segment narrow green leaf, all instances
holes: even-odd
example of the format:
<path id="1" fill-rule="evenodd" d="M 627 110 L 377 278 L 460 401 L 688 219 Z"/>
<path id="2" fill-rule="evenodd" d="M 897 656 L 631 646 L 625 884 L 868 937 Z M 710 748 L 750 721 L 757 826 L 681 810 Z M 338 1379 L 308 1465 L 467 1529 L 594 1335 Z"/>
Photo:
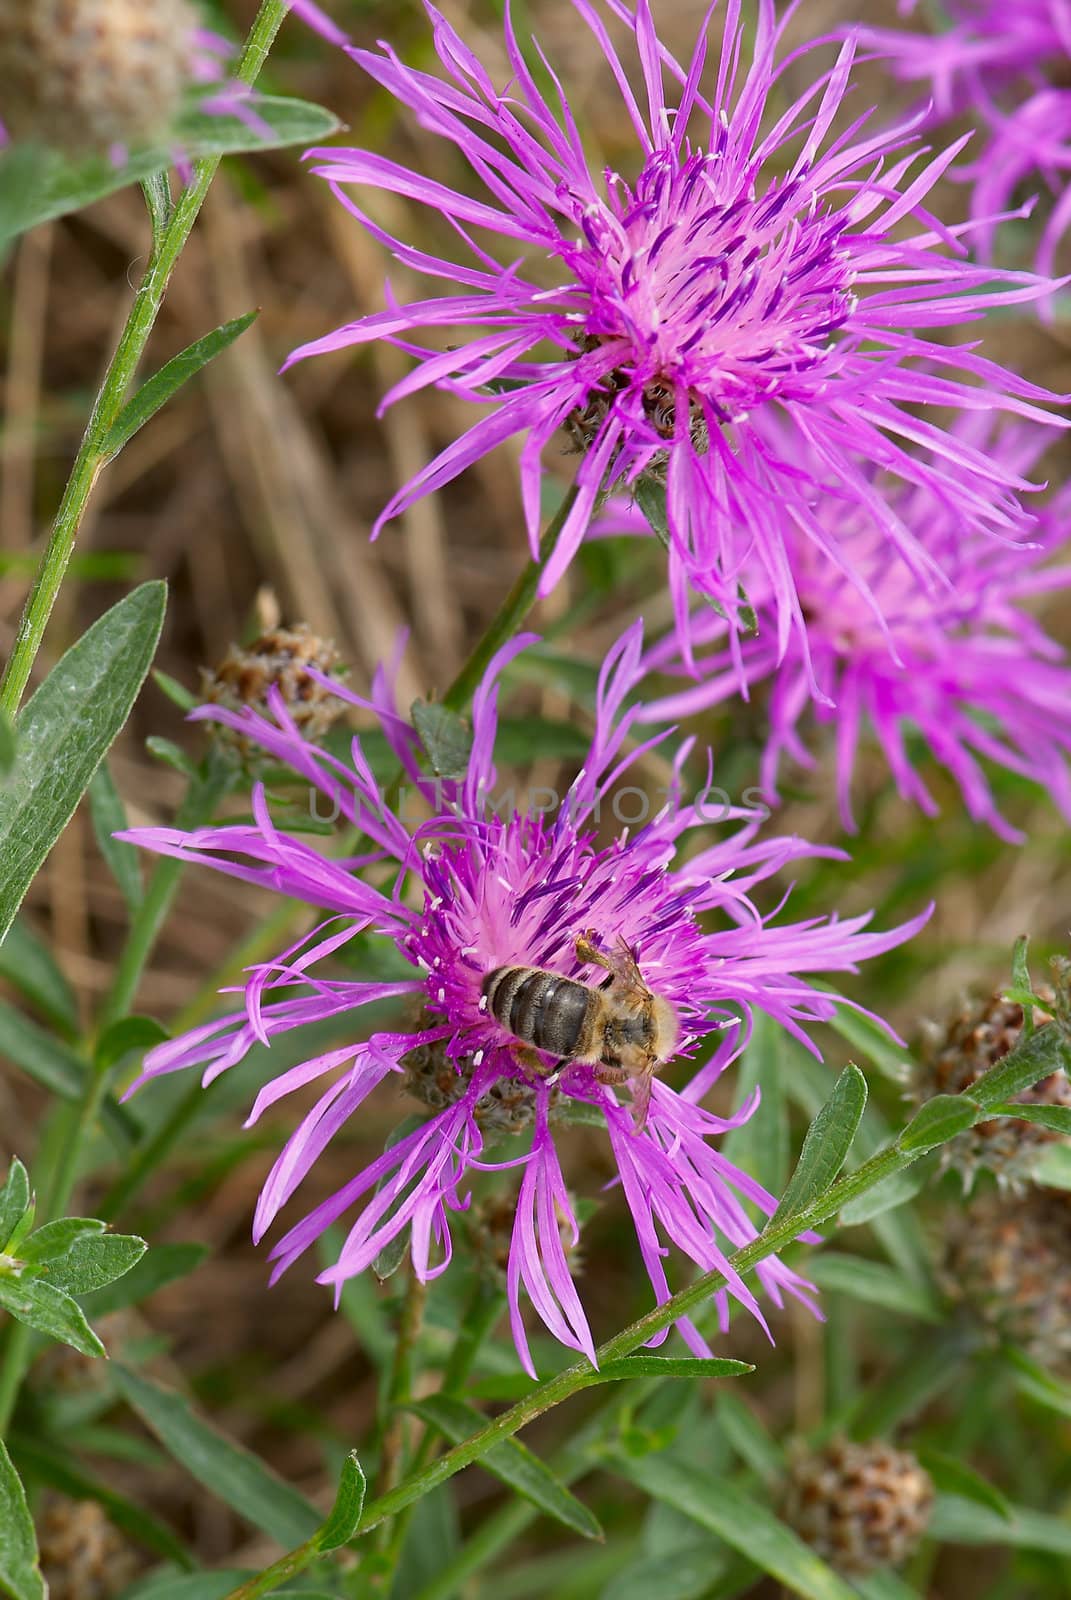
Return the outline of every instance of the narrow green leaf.
<path id="1" fill-rule="evenodd" d="M 927 1288 L 884 1263 L 845 1253 L 823 1251 L 808 1260 L 806 1275 L 825 1291 L 844 1294 L 854 1299 L 879 1306 L 894 1313 L 937 1324 L 944 1320 L 941 1304 Z"/>
<path id="2" fill-rule="evenodd" d="M 84 1313 L 74 1300 L 42 1278 L 16 1277 L 4 1275 L 0 1277 L 0 1309 L 5 1310 L 17 1320 L 52 1339 L 69 1345 L 88 1357 L 105 1356 L 105 1348 L 89 1325 Z"/>
<path id="3" fill-rule="evenodd" d="M 102 1235 L 107 1225 L 98 1219 L 74 1218 L 63 1218 L 44 1225 L 29 1237 L 20 1249 L 19 1256 L 24 1263 L 35 1266 L 50 1263 L 69 1252 L 75 1243 L 89 1235 Z"/>
<path id="4" fill-rule="evenodd" d="M 14 1434 L 11 1440 L 12 1453 L 25 1480 L 41 1482 L 76 1500 L 94 1500 L 104 1508 L 113 1523 L 141 1545 L 187 1569 L 195 1565 L 184 1543 L 142 1505 L 135 1504 L 103 1482 L 74 1460 L 70 1446 L 65 1441 L 49 1439 L 40 1435 Z"/>
<path id="5" fill-rule="evenodd" d="M 17 738 L 16 731 L 6 712 L 0 709 L 0 785 L 4 782 L 14 766 L 17 748 Z"/>
<path id="6" fill-rule="evenodd" d="M 156 736 L 149 736 L 145 742 L 146 750 L 156 759 L 167 765 L 192 782 L 198 782 L 200 775 L 197 765 L 183 749 L 172 741 Z"/>
<path id="7" fill-rule="evenodd" d="M 856 1066 L 849 1064 L 841 1073 L 831 1094 L 812 1122 L 805 1137 L 798 1162 L 770 1224 L 774 1225 L 807 1205 L 834 1182 L 845 1160 L 866 1106 L 867 1086 L 864 1076 Z"/>
<path id="8" fill-rule="evenodd" d="M 225 1600 L 235 1588 L 254 1575 L 249 1569 L 228 1569 L 177 1575 L 169 1574 L 153 1577 L 138 1585 L 131 1595 L 131 1600 Z"/>
<path id="9" fill-rule="evenodd" d="M 4 1443 L 0 1439 L 0 1588 L 15 1600 L 45 1600 L 46 1588 L 40 1572 L 35 1533 L 24 1490 Z"/>
<path id="10" fill-rule="evenodd" d="M 1013 988 L 1023 996 L 1032 995 L 1033 987 L 1028 958 L 1029 937 L 1024 935 L 1015 940 L 1011 967 Z M 1034 1031 L 1033 1007 L 1028 999 L 1020 999 L 1024 1011 L 1022 1033 L 1023 1038 L 1029 1038 Z"/>
<path id="11" fill-rule="evenodd" d="M 971 1085 L 972 1097 L 987 1110 L 1000 1103 L 1013 1101 L 1016 1096 L 1053 1072 L 1071 1065 L 1071 1047 L 1057 1024 L 1049 1023 L 1037 1029 L 1029 1037 L 1021 1036 L 1015 1047 Z"/>
<path id="12" fill-rule="evenodd" d="M 900 1134 L 897 1141 L 898 1148 L 905 1153 L 930 1150 L 945 1143 L 975 1125 L 982 1114 L 982 1108 L 976 1101 L 962 1094 L 956 1095 L 941 1094 L 926 1101 Z"/>
<path id="13" fill-rule="evenodd" d="M 107 1071 L 132 1051 L 144 1052 L 171 1037 L 166 1030 L 156 1019 L 149 1016 L 135 1014 L 120 1019 L 104 1032 L 96 1045 L 95 1054 L 95 1065 L 98 1071 Z"/>
<path id="14" fill-rule="evenodd" d="M 208 1254 L 208 1247 L 197 1243 L 167 1243 L 156 1245 L 122 1276 L 94 1293 L 92 1315 L 97 1318 L 131 1305 L 140 1305 L 160 1288 L 191 1273 Z"/>
<path id="15" fill-rule="evenodd" d="M 68 1038 L 76 1037 L 79 1029 L 77 1004 L 73 991 L 45 944 L 34 935 L 21 918 L 16 918 L 0 945 L 0 977 L 8 982 Z"/>
<path id="16" fill-rule="evenodd" d="M 32 879 L 76 807 L 106 751 L 125 722 L 150 665 L 163 622 L 167 587 L 159 581 L 140 586 L 99 619 L 64 655 L 22 710 L 18 718 L 19 750 L 12 773 L 0 793 L 0 939 L 6 933 Z"/>
<path id="17" fill-rule="evenodd" d="M 545 1513 L 586 1538 L 601 1539 L 605 1536 L 596 1518 L 539 1457 L 516 1439 L 509 1439 L 493 1448 L 480 1458 L 479 1465 L 499 1478 Z M 459 1443 L 487 1421 L 480 1413 L 464 1402 L 444 1395 L 433 1395 L 412 1403 L 409 1408 L 454 1444 Z"/>
<path id="18" fill-rule="evenodd" d="M 351 1451 L 345 1461 L 332 1511 L 316 1537 L 317 1548 L 324 1552 L 330 1552 L 349 1542 L 356 1532 L 363 1508 L 366 1486 L 366 1479 L 356 1452 Z"/>
<path id="19" fill-rule="evenodd" d="M 197 373 L 237 339 L 257 319 L 259 308 L 223 324 L 192 343 L 146 380 L 122 409 L 106 435 L 102 448 L 108 460 L 120 452 L 136 433 Z"/>
<path id="20" fill-rule="evenodd" d="M 724 1567 L 725 1559 L 724 1547 L 712 1540 L 675 1546 L 671 1557 L 661 1550 L 652 1555 L 640 1555 L 628 1561 L 627 1566 L 601 1592 L 598 1600 L 703 1600 L 712 1593 L 712 1583 Z"/>
<path id="21" fill-rule="evenodd" d="M 1024 1507 L 1009 1504 L 1005 1516 L 976 1501 L 958 1495 L 938 1494 L 929 1529 L 930 1536 L 947 1543 L 971 1545 L 1015 1546 L 1048 1552 L 1063 1557 L 1071 1557 L 1071 1521 Z"/>
<path id="22" fill-rule="evenodd" d="M 1071 1106 L 1047 1105 L 1018 1105 L 1011 1103 L 1000 1103 L 991 1108 L 992 1114 L 1010 1117 L 1035 1124 L 1055 1133 L 1065 1135 L 1071 1135 Z"/>
<path id="23" fill-rule="evenodd" d="M 314 1506 L 246 1449 L 211 1426 L 193 1411 L 187 1399 L 117 1364 L 112 1369 L 113 1378 L 122 1395 L 176 1460 L 199 1482 L 250 1523 L 285 1546 L 297 1546 L 313 1535 L 323 1520 Z"/>
<path id="24" fill-rule="evenodd" d="M 176 122 L 168 145 L 135 153 L 121 166 L 115 166 L 106 153 L 70 160 L 55 152 L 46 152 L 30 181 L 21 182 L 19 203 L 6 206 L 7 194 L 17 186 L 6 179 L 6 156 L 0 166 L 0 242 L 5 231 L 16 234 L 45 221 L 77 211 L 114 192 L 174 166 L 173 151 L 180 148 L 189 161 L 202 156 L 246 153 L 290 146 L 319 144 L 338 130 L 340 123 L 329 111 L 300 100 L 258 95 L 255 103 L 258 126 L 249 125 L 237 118 L 188 109 Z"/>
<path id="25" fill-rule="evenodd" d="M 44 147 L 36 142 L 19 140 L 0 150 L 0 267 L 2 267 L 13 240 L 33 224 L 36 204 L 49 156 Z"/>
<path id="26" fill-rule="evenodd" d="M 786 1470 L 786 1457 L 783 1449 L 735 1389 L 727 1389 L 719 1395 L 715 1415 L 718 1426 L 722 1430 L 736 1454 L 768 1484 L 775 1484 Z"/>
<path id="27" fill-rule="evenodd" d="M 140 853 L 128 842 L 114 838 L 114 834 L 127 828 L 128 820 L 123 802 L 116 787 L 107 763 L 103 762 L 94 775 L 89 786 L 90 812 L 98 847 L 130 911 L 136 911 L 143 898 L 143 884 Z"/>
<path id="28" fill-rule="evenodd" d="M 1044 1369 L 1023 1351 L 1015 1347 L 1005 1346 L 1002 1350 L 1002 1357 L 1011 1370 L 1012 1379 L 1019 1391 L 1047 1409 L 1065 1417 L 1071 1418 L 1071 1385 Z"/>
<path id="29" fill-rule="evenodd" d="M 78 1102 L 83 1098 L 87 1066 L 74 1050 L 12 1007 L 0 1002 L 0 1053 L 23 1069 L 33 1080 L 66 1101 Z M 104 1101 L 101 1110 L 101 1120 L 109 1134 L 127 1150 L 135 1142 L 139 1131 L 137 1122 L 129 1110 L 109 1095 Z"/>
<path id="30" fill-rule="evenodd" d="M 151 675 L 154 682 L 168 698 L 184 712 L 192 710 L 199 702 L 197 696 L 176 679 L 159 669 L 154 669 Z"/>
<path id="31" fill-rule="evenodd" d="M 415 700 L 411 708 L 412 721 L 423 745 L 435 774 L 446 779 L 461 779 L 466 775 L 472 744 L 472 733 L 464 719 L 455 712 L 438 703 Z"/>
<path id="32" fill-rule="evenodd" d="M 743 1105 L 758 1088 L 761 1092 L 758 1108 L 746 1122 L 729 1133 L 721 1143 L 725 1158 L 752 1175 L 772 1193 L 780 1195 L 786 1183 L 791 1152 L 786 1084 L 792 1070 L 786 1047 L 790 1042 L 784 1031 L 762 1012 L 755 1011 L 750 1042 L 736 1069 L 735 1108 Z"/>
<path id="33" fill-rule="evenodd" d="M 745 1375 L 754 1371 L 754 1366 L 741 1361 L 724 1358 L 660 1357 L 643 1354 L 604 1362 L 592 1378 L 598 1381 L 628 1380 L 637 1377 L 652 1377 L 656 1378 L 677 1377 L 693 1379 L 732 1377 Z"/>
<path id="34" fill-rule="evenodd" d="M 917 1452 L 919 1460 L 932 1479 L 938 1491 L 975 1502 L 997 1513 L 1002 1519 L 1007 1520 L 1011 1514 L 1009 1503 L 1001 1491 L 958 1458 L 930 1447 L 921 1447 Z"/>
<path id="35" fill-rule="evenodd" d="M 1071 1190 L 1071 1146 L 1055 1143 L 1050 1143 L 1041 1149 L 1031 1163 L 1031 1175 L 1034 1183 L 1043 1187 Z"/>
<path id="36" fill-rule="evenodd" d="M 897 1573 L 887 1569 L 855 1577 L 853 1583 L 862 1600 L 924 1600 L 919 1592 L 906 1583 Z"/>
<path id="37" fill-rule="evenodd" d="M 663 1457 L 649 1457 L 616 1461 L 616 1468 L 652 1497 L 669 1504 L 749 1559 L 792 1592 L 812 1600 L 856 1600 L 853 1589 L 760 1502 L 752 1499 L 728 1479 L 712 1477 L 698 1468 Z"/>
<path id="38" fill-rule="evenodd" d="M 28 1172 L 22 1162 L 16 1156 L 11 1162 L 6 1180 L 0 1192 L 0 1253 L 10 1239 L 18 1223 L 22 1220 L 30 1206 L 31 1194 Z"/>

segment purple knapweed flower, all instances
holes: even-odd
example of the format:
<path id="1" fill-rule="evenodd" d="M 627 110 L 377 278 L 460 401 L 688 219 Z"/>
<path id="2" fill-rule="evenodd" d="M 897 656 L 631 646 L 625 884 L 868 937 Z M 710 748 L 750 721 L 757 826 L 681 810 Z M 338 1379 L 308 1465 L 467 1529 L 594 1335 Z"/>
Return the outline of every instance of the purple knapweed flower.
<path id="1" fill-rule="evenodd" d="M 1058 245 L 1071 224 L 1071 190 L 1066 179 L 1071 168 L 1071 92 L 1066 71 L 1071 54 L 1071 8 L 1065 0 L 945 0 L 951 26 L 936 35 L 886 29 L 861 29 L 861 41 L 876 48 L 903 82 L 924 84 L 932 99 L 926 120 L 933 126 L 950 117 L 968 116 L 983 123 L 988 137 L 976 160 L 952 174 L 973 182 L 972 215 L 977 219 L 979 248 L 990 252 L 998 216 L 1008 208 L 1024 182 L 1043 183 L 1055 200 L 1040 239 L 1036 262 L 1039 272 L 1051 273 Z"/>
<path id="2" fill-rule="evenodd" d="M 776 802 L 778 772 L 784 755 L 810 768 L 816 765 L 800 731 L 807 719 L 833 730 L 839 809 L 845 828 L 853 829 L 850 796 L 858 747 L 867 726 L 878 739 L 899 792 L 932 816 L 939 809 L 917 768 L 913 746 L 919 739 L 955 779 L 969 814 L 1011 842 L 1024 837 L 1001 816 L 984 768 L 990 762 L 1043 786 L 1064 815 L 1071 819 L 1071 661 L 1027 608 L 1034 597 L 1071 587 L 1071 566 L 1051 564 L 1054 552 L 1067 546 L 1071 527 L 1071 493 L 1066 488 L 1016 531 L 1021 543 L 995 541 L 968 526 L 952 501 L 921 488 L 883 483 L 876 469 L 870 475 L 875 494 L 885 498 L 945 572 L 945 583 L 923 590 L 852 504 L 829 493 L 817 509 L 830 535 L 869 588 L 868 600 L 803 536 L 789 540 L 789 557 L 807 621 L 807 652 L 795 640 L 779 662 L 775 638 L 775 600 L 755 583 L 757 632 L 743 640 L 708 612 L 695 623 L 703 648 L 686 664 L 672 634 L 648 652 L 648 667 L 688 679 L 686 687 L 659 700 L 649 693 L 638 719 L 654 723 L 678 718 L 721 702 L 745 686 L 768 682 L 769 729 L 761 766 L 762 791 Z M 1037 430 L 1015 427 L 994 439 L 983 418 L 958 427 L 957 436 L 1014 472 L 1029 471 L 1049 440 Z"/>
<path id="3" fill-rule="evenodd" d="M 963 345 L 934 340 L 932 330 L 981 319 L 989 309 L 1037 299 L 1052 286 L 1030 275 L 983 268 L 966 259 L 959 235 L 927 214 L 924 201 L 963 143 L 933 155 L 914 138 L 919 121 L 872 130 L 865 111 L 834 132 L 851 87 L 852 40 L 779 115 L 766 102 L 824 40 L 777 61 L 783 31 L 770 0 L 758 0 L 745 21 L 739 0 L 726 0 L 718 60 L 707 72 L 705 28 L 686 67 L 657 38 L 649 1 L 607 0 L 608 11 L 628 29 L 643 83 L 635 93 L 601 17 L 589 0 L 573 0 L 619 89 L 630 144 L 616 169 L 592 170 L 563 87 L 546 97 L 529 70 L 505 8 L 505 41 L 513 76 L 499 87 L 441 13 L 426 2 L 444 77 L 403 65 L 392 49 L 350 52 L 373 78 L 411 109 L 423 128 L 454 144 L 487 193 L 478 199 L 374 152 L 330 147 L 310 153 L 341 201 L 407 267 L 446 286 L 431 298 L 399 304 L 388 289 L 387 307 L 300 348 L 291 360 L 384 338 L 416 356 L 415 368 L 384 396 L 384 407 L 431 384 L 490 409 L 390 499 L 374 530 L 509 437 L 522 434 L 521 489 L 533 552 L 539 545 L 541 455 L 563 427 L 582 450 L 573 502 L 541 579 L 547 593 L 572 558 L 605 489 L 652 475 L 666 484 L 670 581 L 680 628 L 687 639 L 690 590 L 700 590 L 742 622 L 739 582 L 745 564 L 764 571 L 777 604 L 779 649 L 803 622 L 785 551 L 793 527 L 824 549 L 828 535 L 813 509 L 817 478 L 854 503 L 876 534 L 920 568 L 927 559 L 886 501 L 876 497 L 859 461 L 878 461 L 892 477 L 953 497 L 967 523 L 998 532 L 1008 527 L 1025 482 L 948 432 L 935 408 L 1037 414 L 1031 402 L 1054 398 Z M 451 260 L 393 237 L 365 214 L 351 190 L 376 186 L 427 206 L 454 227 L 465 259 Z M 781 449 L 784 429 L 821 465 L 806 479 Z M 487 249 L 497 236 L 511 257 L 504 267 Z M 414 343 L 423 328 L 445 348 Z"/>
<path id="4" fill-rule="evenodd" d="M 756 1009 L 808 1044 L 807 1025 L 832 1017 L 840 1000 L 809 985 L 808 973 L 846 971 L 911 937 L 929 913 L 887 933 L 866 932 L 867 915 L 788 923 L 756 909 L 752 895 L 780 866 L 822 852 L 794 837 L 760 841 L 756 813 L 725 808 L 732 835 L 677 860 L 678 844 L 705 824 L 703 810 L 678 799 L 679 774 L 691 742 L 675 756 L 673 781 L 656 816 L 605 845 L 597 832 L 615 797 L 635 817 L 641 791 L 620 787 L 633 761 L 664 735 L 626 751 L 635 712 L 621 709 L 641 673 L 642 637 L 636 626 L 613 647 L 601 671 L 590 755 L 557 813 L 494 814 L 497 675 L 526 641 L 507 645 L 495 659 L 473 701 L 471 753 L 463 780 L 431 779 L 421 773 L 421 745 L 395 708 L 390 672 L 380 669 L 369 703 L 327 678 L 325 688 L 377 713 L 411 789 L 429 809 L 428 821 L 412 831 L 384 801 L 357 737 L 348 763 L 305 741 L 273 689 L 270 718 L 206 705 L 193 714 L 239 731 L 327 798 L 365 840 L 351 859 L 332 858 L 273 823 L 262 787 L 253 792 L 253 821 L 184 831 L 142 827 L 123 836 L 144 846 L 294 896 L 325 914 L 316 929 L 275 960 L 249 970 L 237 1009 L 149 1052 L 141 1081 L 190 1066 L 202 1067 L 206 1083 L 241 1061 L 251 1047 L 305 1024 L 335 1017 L 351 1039 L 285 1071 L 260 1090 L 250 1121 L 291 1092 L 327 1080 L 322 1095 L 289 1137 L 262 1190 L 253 1231 L 259 1240 L 334 1136 L 376 1086 L 394 1074 L 438 1110 L 290 1229 L 271 1252 L 278 1275 L 346 1212 L 361 1205 L 337 1261 L 319 1279 L 336 1286 L 366 1269 L 391 1242 L 408 1232 L 414 1271 L 424 1281 L 444 1271 L 452 1255 L 450 1213 L 466 1208 L 470 1175 L 503 1165 L 523 1168 L 507 1269 L 512 1327 L 522 1362 L 533 1371 L 521 1315 L 521 1289 L 557 1340 L 594 1358 L 594 1342 L 569 1271 L 563 1236 L 577 1231 L 556 1148 L 574 1106 L 604 1122 L 649 1275 L 659 1302 L 667 1298 L 666 1241 L 700 1267 L 727 1274 L 717 1307 L 724 1326 L 731 1296 L 762 1320 L 758 1299 L 727 1265 L 727 1254 L 756 1235 L 743 1200 L 769 1215 L 776 1199 L 726 1160 L 712 1140 L 751 1116 L 758 1095 L 726 1119 L 699 1103 L 746 1041 Z M 677 1013 L 680 1055 L 699 1060 L 682 1092 L 656 1079 L 642 1125 L 590 1064 L 561 1062 L 517 1041 L 488 1008 L 483 980 L 502 966 L 530 966 L 595 985 L 606 975 L 577 951 L 581 935 L 609 953 L 621 939 L 633 950 L 644 982 Z M 331 972 L 330 957 L 363 931 L 390 939 L 411 967 L 411 976 L 390 982 L 364 981 Z M 758 1284 L 777 1305 L 785 1292 L 806 1299 L 807 1286 L 781 1262 L 770 1258 L 757 1268 Z M 389 998 L 409 1004 L 409 1020 L 360 1040 L 361 1008 Z M 518 1130 L 531 1133 L 528 1149 L 495 1158 L 494 1142 Z M 707 1348 L 692 1324 L 681 1329 L 694 1350 Z"/>

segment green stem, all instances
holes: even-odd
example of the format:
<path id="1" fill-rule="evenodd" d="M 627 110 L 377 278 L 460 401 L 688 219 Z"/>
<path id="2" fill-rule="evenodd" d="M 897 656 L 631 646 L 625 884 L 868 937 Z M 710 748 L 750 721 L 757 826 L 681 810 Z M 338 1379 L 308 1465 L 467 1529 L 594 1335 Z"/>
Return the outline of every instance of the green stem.
<path id="1" fill-rule="evenodd" d="M 142 973 L 170 909 L 186 863 L 178 857 L 160 857 L 152 872 L 145 895 L 135 915 L 109 992 L 104 1002 L 98 1022 L 98 1032 L 102 1032 L 129 1012 L 134 1002 Z M 184 830 L 195 829 L 211 819 L 219 803 L 236 780 L 240 769 L 223 754 L 212 752 L 199 779 L 192 784 L 175 819 L 175 827 Z"/>
<path id="2" fill-rule="evenodd" d="M 184 247 L 218 167 L 219 155 L 203 157 L 195 164 L 192 178 L 164 224 L 158 207 L 150 205 L 155 235 L 150 260 L 98 393 L 45 550 L 39 564 L 0 687 L 0 709 L 13 719 L 28 681 L 75 544 L 76 537 L 97 479 L 109 459 L 104 441 L 121 408 L 157 318 L 173 270 Z M 254 82 L 288 8 L 288 0 L 263 0 L 236 67 L 236 80 L 249 86 Z"/>
<path id="3" fill-rule="evenodd" d="M 442 704 L 452 711 L 461 711 L 466 707 L 483 678 L 489 664 L 496 652 L 514 636 L 534 604 L 543 567 L 556 545 L 565 522 L 573 506 L 578 491 L 574 487 L 566 495 L 541 538 L 538 558 L 529 561 L 515 582 L 492 622 L 443 696 Z"/>

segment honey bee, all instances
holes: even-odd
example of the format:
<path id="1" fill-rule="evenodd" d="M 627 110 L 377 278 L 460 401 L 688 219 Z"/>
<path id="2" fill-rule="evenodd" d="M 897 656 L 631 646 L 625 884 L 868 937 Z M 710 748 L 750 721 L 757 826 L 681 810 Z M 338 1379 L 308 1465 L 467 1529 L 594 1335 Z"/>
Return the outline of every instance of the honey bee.
<path id="1" fill-rule="evenodd" d="M 524 966 L 498 967 L 484 977 L 482 991 L 489 1013 L 519 1041 L 559 1057 L 553 1080 L 571 1063 L 591 1064 L 600 1082 L 616 1084 L 631 1080 L 637 1126 L 642 1126 L 647 1113 L 654 1073 L 674 1053 L 679 1035 L 679 1020 L 670 1002 L 652 992 L 641 975 L 634 950 L 620 937 L 609 955 L 596 949 L 590 931 L 576 940 L 577 959 L 604 969 L 607 975 L 598 987 L 542 969 Z"/>

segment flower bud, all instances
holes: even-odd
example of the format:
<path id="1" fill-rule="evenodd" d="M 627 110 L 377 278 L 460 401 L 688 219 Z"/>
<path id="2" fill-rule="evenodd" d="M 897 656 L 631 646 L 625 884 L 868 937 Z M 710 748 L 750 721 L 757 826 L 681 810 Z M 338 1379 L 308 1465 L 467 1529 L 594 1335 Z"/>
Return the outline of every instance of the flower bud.
<path id="1" fill-rule="evenodd" d="M 95 1500 L 73 1501 L 58 1494 L 49 1493 L 42 1503 L 37 1520 L 41 1568 L 48 1585 L 49 1600 L 112 1600 L 127 1588 L 136 1574 L 138 1563 L 135 1553 Z"/>
<path id="2" fill-rule="evenodd" d="M 322 639 L 300 622 L 291 627 L 273 626 L 246 647 L 233 645 L 214 673 L 202 672 L 202 693 L 205 700 L 236 712 L 247 706 L 262 714 L 268 710 L 268 689 L 277 689 L 289 714 L 305 738 L 314 742 L 322 739 L 344 709 L 343 703 L 309 669 L 327 677 L 338 673 L 341 657 L 333 642 Z M 211 724 L 215 736 L 236 744 L 247 754 L 252 748 L 245 739 L 220 725 Z"/>
<path id="3" fill-rule="evenodd" d="M 1021 1345 L 1038 1363 L 1055 1370 L 1071 1371 L 1071 1193 L 1034 1187 L 1014 1196 L 986 1189 L 962 1211 L 954 1213 L 946 1228 L 944 1254 L 938 1273 L 948 1296 L 962 1301 L 995 1335 Z"/>
<path id="4" fill-rule="evenodd" d="M 163 139 L 178 114 L 184 89 L 192 81 L 198 16 L 186 0 L 0 0 L 0 119 L 13 139 L 34 139 L 75 154 L 117 146 L 144 145 Z"/>
<path id="5" fill-rule="evenodd" d="M 799 1450 L 791 1464 L 782 1510 L 783 1517 L 819 1556 L 841 1574 L 854 1575 L 900 1566 L 914 1551 L 925 1532 L 933 1502 L 933 1483 L 914 1456 L 879 1440 L 858 1443 L 839 1436 L 815 1452 Z"/>
<path id="6" fill-rule="evenodd" d="M 1018 1044 L 1023 1024 L 1023 1010 L 1019 1004 L 1003 999 L 999 993 L 982 1003 L 969 1006 L 943 1031 L 931 1030 L 924 1047 L 923 1060 L 914 1088 L 919 1102 L 936 1095 L 969 1092 L 974 1083 Z M 1065 1137 L 1034 1123 L 1003 1117 L 983 1121 L 957 1137 L 943 1149 L 943 1163 L 959 1170 L 968 1191 L 981 1168 L 992 1172 L 1000 1184 L 1019 1189 L 1030 1180 L 1039 1157 L 1048 1145 Z M 1071 1106 L 1071 1083 L 1061 1068 L 1015 1097 L 1015 1104 Z M 1035 1022 L 1047 1020 L 1046 1015 L 1035 1010 Z M 1041 995 L 1048 1002 L 1056 999 L 1047 989 Z"/>

